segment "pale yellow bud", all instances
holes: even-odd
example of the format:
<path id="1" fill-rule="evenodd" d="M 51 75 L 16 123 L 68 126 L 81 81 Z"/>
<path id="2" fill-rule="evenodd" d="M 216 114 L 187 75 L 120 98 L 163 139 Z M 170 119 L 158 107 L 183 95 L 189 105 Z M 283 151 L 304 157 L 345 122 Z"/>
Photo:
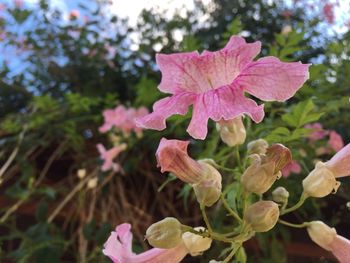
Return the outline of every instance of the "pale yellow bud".
<path id="1" fill-rule="evenodd" d="M 202 166 L 206 168 L 206 170 L 205 174 L 206 174 L 205 178 L 200 181 L 200 182 L 193 184 L 192 185 L 198 202 L 203 205 L 208 206 L 208 207 L 213 205 L 220 198 L 221 194 L 222 184 L 221 185 L 222 178 L 220 173 L 212 166 L 206 162 L 204 161 L 198 161 Z"/>
<path id="2" fill-rule="evenodd" d="M 310 172 L 310 174 L 302 181 L 304 192 L 307 196 L 320 198 L 324 197 L 333 192 L 336 192 L 340 185 L 340 182 L 336 181 L 335 175 L 333 173 L 324 163 L 318 162 L 314 170 Z"/>
<path id="3" fill-rule="evenodd" d="M 272 162 L 263 163 L 263 156 L 255 154 L 251 155 L 252 163 L 246 170 L 243 174 L 241 178 L 241 182 L 243 186 L 246 191 L 258 194 L 262 194 L 269 190 L 273 184 L 280 175 L 279 173 L 275 173 L 275 163 L 271 161 Z"/>
<path id="4" fill-rule="evenodd" d="M 222 120 L 218 123 L 217 124 L 217 128 L 220 133 L 220 136 L 223 142 L 227 144 L 228 146 L 233 147 L 233 146 L 243 144 L 246 138 L 246 131 L 242 120 L 242 116 L 239 116 L 235 118 L 227 121 L 223 120 Z"/>
<path id="5" fill-rule="evenodd" d="M 151 246 L 158 248 L 169 249 L 175 247 L 182 242 L 182 226 L 180 222 L 175 218 L 171 217 L 168 217 L 158 222 L 153 224 L 148 228 L 146 232 L 146 236 L 145 236 Z"/>
<path id="6" fill-rule="evenodd" d="M 244 215 L 244 220 L 251 225 L 252 229 L 256 232 L 266 232 L 272 229 L 276 224 L 278 220 L 279 216 L 279 210 L 278 206 L 275 202 L 271 201 L 260 201 L 256 203 L 255 203 L 249 207 L 246 211 Z"/>
<path id="7" fill-rule="evenodd" d="M 191 256 L 197 256 L 202 254 L 202 253 L 210 248 L 212 242 L 212 238 L 203 237 L 190 232 L 186 232 L 182 234 L 182 239 Z M 198 231 L 203 230 L 206 228 L 200 227 L 193 228 Z"/>
<path id="8" fill-rule="evenodd" d="M 328 226 L 321 221 L 313 221 L 309 223 L 308 224 L 307 230 L 310 237 L 314 242 L 323 248 L 329 251 L 332 249 L 329 246 L 333 241 L 336 238 L 337 234 L 335 229 Z"/>
<path id="9" fill-rule="evenodd" d="M 284 204 L 287 203 L 289 196 L 289 192 L 283 187 L 277 187 L 272 193 L 273 201 L 275 202 Z"/>
<path id="10" fill-rule="evenodd" d="M 79 179 L 83 179 L 86 175 L 86 169 L 80 169 L 77 171 L 77 175 Z"/>
<path id="11" fill-rule="evenodd" d="M 90 189 L 92 189 L 96 187 L 98 182 L 98 178 L 97 177 L 93 177 L 95 178 L 90 179 L 87 184 L 87 187 Z"/>
<path id="12" fill-rule="evenodd" d="M 247 151 L 249 155 L 252 154 L 266 154 L 267 149 L 269 145 L 268 146 L 268 142 L 263 139 L 257 139 L 259 140 L 255 140 L 248 143 L 247 147 Z"/>

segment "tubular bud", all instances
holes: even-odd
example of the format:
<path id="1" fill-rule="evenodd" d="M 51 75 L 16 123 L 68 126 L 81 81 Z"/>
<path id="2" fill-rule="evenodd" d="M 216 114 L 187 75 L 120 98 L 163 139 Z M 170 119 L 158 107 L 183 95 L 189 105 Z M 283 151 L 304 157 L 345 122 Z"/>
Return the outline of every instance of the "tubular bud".
<path id="1" fill-rule="evenodd" d="M 333 192 L 336 192 L 340 185 L 340 182 L 336 181 L 334 173 L 322 162 L 318 162 L 314 170 L 310 172 L 310 174 L 302 181 L 304 192 L 307 196 L 319 198 L 324 197 Z"/>
<path id="2" fill-rule="evenodd" d="M 205 161 L 198 161 L 202 166 L 206 168 L 205 177 L 204 179 L 197 183 L 193 184 L 192 184 L 197 200 L 199 203 L 209 207 L 213 205 L 220 198 L 222 186 L 221 182 L 222 180 L 221 174 L 212 166 Z"/>
<path id="3" fill-rule="evenodd" d="M 280 175 L 280 173 L 275 173 L 275 166 L 274 162 L 266 162 L 265 164 L 265 159 L 263 155 L 252 154 L 251 157 L 253 159 L 252 163 L 246 170 L 243 174 L 241 178 L 241 182 L 246 191 L 258 194 L 264 193 L 270 189 L 273 184 Z"/>
<path id="4" fill-rule="evenodd" d="M 147 229 L 145 238 L 148 240 L 149 244 L 154 247 L 166 249 L 174 248 L 182 242 L 182 234 L 183 232 L 182 225 L 176 218 L 170 217 L 166 218 L 153 224 Z"/>
<path id="5" fill-rule="evenodd" d="M 331 228 L 325 224 L 321 221 L 313 221 L 309 223 L 308 224 L 307 230 L 310 237 L 314 242 L 323 248 L 329 251 L 331 250 L 330 245 L 335 239 L 337 235 L 335 228 Z"/>
<path id="6" fill-rule="evenodd" d="M 242 116 L 239 116 L 235 118 L 230 120 L 222 120 L 218 122 L 216 126 L 218 131 L 220 132 L 220 136 L 223 142 L 227 144 L 228 146 L 233 147 L 233 146 L 243 144 L 246 138 L 246 131 L 242 120 Z"/>
<path id="7" fill-rule="evenodd" d="M 187 149 L 189 142 L 187 141 L 173 140 L 169 140 L 162 138 L 158 147 L 156 154 L 158 164 L 161 168 L 161 172 L 166 172 L 166 171 L 174 173 L 179 179 L 187 183 L 191 183 L 191 184 L 200 182 L 204 178 L 205 174 L 207 168 L 203 165 L 191 158 L 187 153 Z"/>
<path id="8" fill-rule="evenodd" d="M 256 232 L 266 232 L 272 229 L 276 224 L 278 220 L 279 216 L 279 210 L 278 206 L 275 202 L 271 201 L 260 201 L 256 203 L 255 203 L 249 207 L 247 209 L 244 215 L 244 220 L 251 225 L 252 229 Z"/>
<path id="9" fill-rule="evenodd" d="M 186 232 L 182 234 L 182 239 L 191 256 L 197 256 L 202 254 L 202 253 L 210 248 L 212 242 L 212 238 L 203 237 L 190 232 Z M 199 231 L 205 229 L 202 227 L 196 227 L 195 230 Z"/>
<path id="10" fill-rule="evenodd" d="M 253 154 L 266 154 L 266 153 L 268 146 L 268 142 L 263 139 L 260 139 L 252 141 L 247 144 L 247 151 L 248 155 Z"/>

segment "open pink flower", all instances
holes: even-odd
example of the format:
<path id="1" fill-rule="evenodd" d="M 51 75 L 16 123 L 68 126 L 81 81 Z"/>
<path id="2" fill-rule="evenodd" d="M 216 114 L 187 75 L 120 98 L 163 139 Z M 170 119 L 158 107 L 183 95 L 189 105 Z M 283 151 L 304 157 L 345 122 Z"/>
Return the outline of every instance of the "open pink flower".
<path id="1" fill-rule="evenodd" d="M 156 61 L 162 73 L 162 79 L 159 87 L 160 91 L 173 94 L 169 97 L 163 98 L 154 104 L 152 113 L 138 120 L 138 125 L 145 128 L 160 130 L 166 129 L 166 119 L 172 115 L 177 114 L 183 115 L 187 113 L 189 106 L 193 104 L 193 115 L 187 131 L 193 138 L 204 139 L 207 134 L 207 123 L 209 118 L 217 122 L 221 120 L 230 120 L 242 114 L 247 114 L 256 122 L 260 122 L 264 116 L 263 105 L 258 106 L 255 101 L 244 96 L 245 92 L 265 101 L 284 101 L 292 97 L 309 77 L 308 69 L 309 65 L 298 62 L 290 63 L 285 63 L 274 57 L 265 57 L 253 62 L 253 58 L 261 51 L 261 45 L 259 41 L 247 44 L 243 38 L 236 36 L 232 36 L 226 46 L 221 50 L 215 52 L 205 51 L 201 54 L 194 52 L 171 54 L 157 54 Z"/>
<path id="2" fill-rule="evenodd" d="M 120 153 L 126 149 L 126 144 L 122 144 L 107 150 L 105 148 L 102 144 L 97 144 L 97 148 L 100 154 L 100 157 L 104 162 L 101 168 L 102 171 L 107 171 L 112 169 L 115 171 L 121 170 L 120 169 L 120 165 L 114 162 L 113 163 L 113 159 L 117 157 Z"/>
<path id="3" fill-rule="evenodd" d="M 334 155 L 330 160 L 325 163 L 326 167 L 332 171 L 334 173 L 335 177 L 342 177 L 349 176 L 350 174 L 350 144 L 347 144 L 347 145 Z"/>
<path id="4" fill-rule="evenodd" d="M 308 136 L 309 139 L 313 141 L 316 141 L 322 139 L 328 135 L 329 133 L 329 131 L 323 129 L 322 124 L 320 123 L 314 123 L 312 124 L 308 124 L 304 126 L 304 128 L 312 130 L 312 131 Z"/>
<path id="5" fill-rule="evenodd" d="M 335 131 L 330 131 L 328 144 L 330 147 L 332 149 L 337 152 L 338 151 L 344 147 L 344 143 L 342 137 Z"/>
<path id="6" fill-rule="evenodd" d="M 283 177 L 290 177 L 288 176 L 292 173 L 299 174 L 301 171 L 301 167 L 297 161 L 294 160 L 289 163 L 282 169 L 282 173 Z"/>
<path id="7" fill-rule="evenodd" d="M 187 254 L 189 252 L 184 243 L 182 243 L 176 247 L 171 249 L 162 249 L 154 248 L 140 254 L 136 254 L 132 252 L 132 240 L 133 236 L 130 230 L 132 225 L 125 223 L 117 226 L 115 231 L 113 231 L 107 241 L 104 245 L 103 253 L 111 259 L 115 263 L 165 263 L 163 262 L 172 263 L 177 263 L 181 261 Z"/>
<path id="8" fill-rule="evenodd" d="M 144 107 L 141 107 L 137 109 L 133 108 L 126 109 L 123 105 L 119 105 L 114 109 L 108 109 L 103 112 L 104 120 L 104 124 L 98 129 L 102 133 L 106 133 L 114 127 L 122 131 L 123 133 L 128 134 L 133 131 L 138 134 L 142 132 L 142 128 L 136 126 L 135 119 L 142 117 L 148 114 L 148 110 Z"/>

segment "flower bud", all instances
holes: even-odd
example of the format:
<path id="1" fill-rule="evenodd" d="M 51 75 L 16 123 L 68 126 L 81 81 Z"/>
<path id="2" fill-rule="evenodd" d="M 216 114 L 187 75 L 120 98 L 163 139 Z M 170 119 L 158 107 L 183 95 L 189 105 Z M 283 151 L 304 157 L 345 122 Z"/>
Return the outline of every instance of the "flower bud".
<path id="1" fill-rule="evenodd" d="M 260 201 L 256 203 L 255 203 L 249 207 L 247 209 L 244 215 L 244 220 L 251 225 L 252 229 L 256 232 L 266 232 L 270 230 L 274 227 L 278 220 L 279 216 L 279 210 L 278 206 L 275 202 L 271 201 Z"/>
<path id="2" fill-rule="evenodd" d="M 274 202 L 284 204 L 288 202 L 289 194 L 289 192 L 283 187 L 277 187 L 272 193 L 273 200 Z"/>
<path id="3" fill-rule="evenodd" d="M 320 221 L 313 221 L 309 223 L 308 224 L 307 230 L 310 237 L 314 242 L 323 248 L 329 251 L 331 250 L 330 246 L 329 245 L 333 242 L 337 235 L 335 228 L 331 228 L 322 222 Z"/>
<path id="4" fill-rule="evenodd" d="M 220 136 L 223 142 L 227 144 L 228 146 L 233 147 L 233 146 L 243 144 L 246 138 L 246 131 L 242 120 L 242 116 L 239 116 L 235 118 L 230 120 L 222 120 L 218 122 L 216 126 L 218 131 L 220 132 Z"/>
<path id="5" fill-rule="evenodd" d="M 206 167 L 201 164 L 190 157 L 187 153 L 187 149 L 189 142 L 177 140 L 169 140 L 162 138 L 156 153 L 156 156 L 158 164 L 161 168 L 161 173 L 166 171 L 174 173 L 179 179 L 187 183 L 197 183 L 201 181 L 205 175 Z"/>
<path id="6" fill-rule="evenodd" d="M 340 185 L 340 182 L 336 181 L 335 176 L 331 170 L 322 162 L 318 162 L 314 170 L 310 172 L 310 174 L 302 181 L 304 192 L 307 196 L 320 198 L 324 197 L 333 192 L 336 192 Z"/>
<path id="7" fill-rule="evenodd" d="M 175 247 L 182 242 L 182 226 L 180 222 L 175 218 L 172 217 L 168 217 L 158 222 L 153 224 L 148 228 L 146 232 L 146 236 L 145 236 L 151 246 L 152 245 L 153 247 L 167 249 Z"/>
<path id="8" fill-rule="evenodd" d="M 267 149 L 266 156 L 267 161 L 273 161 L 275 164 L 275 173 L 281 170 L 288 164 L 293 161 L 292 160 L 292 156 L 291 152 L 288 148 L 281 144 L 274 144 Z"/>
<path id="9" fill-rule="evenodd" d="M 292 32 L 293 29 L 292 28 L 290 25 L 285 25 L 282 29 L 281 34 L 285 36 L 289 36 L 287 35 Z"/>
<path id="10" fill-rule="evenodd" d="M 197 161 L 206 168 L 206 170 L 205 174 L 206 174 L 205 178 L 198 183 L 192 184 L 197 200 L 199 203 L 209 207 L 213 205 L 220 198 L 222 186 L 221 182 L 222 180 L 221 174 L 212 166 L 205 161 Z"/>
<path id="11" fill-rule="evenodd" d="M 86 169 L 80 169 L 77 171 L 77 175 L 79 179 L 83 179 L 86 175 Z"/>
<path id="12" fill-rule="evenodd" d="M 197 256 L 202 254 L 202 253 L 210 248 L 212 242 L 212 238 L 203 237 L 190 232 L 186 232 L 182 234 L 182 239 L 191 256 Z M 196 227 L 195 230 L 199 231 L 205 229 L 202 227 Z"/>
<path id="13" fill-rule="evenodd" d="M 267 150 L 268 146 L 268 142 L 263 139 L 257 139 L 259 140 L 255 140 L 248 143 L 247 147 L 247 151 L 248 155 L 253 154 L 265 154 Z"/>
<path id="14" fill-rule="evenodd" d="M 89 179 L 87 183 L 87 187 L 90 189 L 92 189 L 96 188 L 98 182 L 98 178 L 96 177 Z"/>
<path id="15" fill-rule="evenodd" d="M 275 172 L 275 166 L 274 162 L 263 163 L 265 159 L 263 155 L 251 154 L 252 163 L 246 170 L 243 174 L 241 178 L 241 182 L 243 186 L 246 191 L 258 194 L 262 194 L 269 190 L 280 174 Z"/>

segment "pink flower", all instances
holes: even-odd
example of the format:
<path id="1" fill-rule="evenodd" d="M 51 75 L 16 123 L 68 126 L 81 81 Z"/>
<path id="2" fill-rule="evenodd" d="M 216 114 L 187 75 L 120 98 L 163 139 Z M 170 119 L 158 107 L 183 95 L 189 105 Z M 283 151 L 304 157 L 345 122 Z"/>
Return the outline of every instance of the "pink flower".
<path id="1" fill-rule="evenodd" d="M 328 23 L 333 24 L 335 20 L 334 11 L 334 5 L 332 3 L 328 3 L 324 5 L 323 9 L 323 13 Z"/>
<path id="2" fill-rule="evenodd" d="M 327 167 L 329 169 L 334 173 L 335 177 L 340 177 L 349 176 L 350 174 L 350 144 L 349 144 L 344 147 L 338 152 L 328 161 L 325 164 Z"/>
<path id="3" fill-rule="evenodd" d="M 188 250 L 184 244 L 182 243 L 176 247 L 171 249 L 162 249 L 154 248 L 142 253 L 137 255 L 132 252 L 132 234 L 130 231 L 132 225 L 125 223 L 117 226 L 115 231 L 113 231 L 108 239 L 104 245 L 103 253 L 111 259 L 115 263 L 165 263 L 163 262 L 172 263 L 177 263 L 181 261 L 187 254 Z"/>
<path id="4" fill-rule="evenodd" d="M 293 160 L 293 161 L 287 164 L 282 170 L 282 175 L 285 177 L 290 177 L 288 176 L 292 173 L 299 174 L 301 171 L 301 167 L 297 161 Z"/>
<path id="5" fill-rule="evenodd" d="M 97 148 L 100 154 L 100 157 L 104 162 L 101 168 L 102 171 L 107 171 L 112 169 L 115 171 L 121 170 L 119 164 L 113 162 L 113 159 L 117 157 L 120 153 L 126 149 L 126 144 L 122 144 L 107 150 L 105 148 L 102 144 L 97 144 Z"/>
<path id="6" fill-rule="evenodd" d="M 308 227 L 307 230 L 310 237 L 313 241 L 321 247 L 328 251 L 332 252 L 334 256 L 338 259 L 340 263 L 350 263 L 350 241 L 342 236 L 338 235 L 335 229 L 328 226 L 320 221 L 313 221 L 308 223 Z"/>
<path id="7" fill-rule="evenodd" d="M 322 139 L 330 133 L 326 130 L 324 130 L 321 123 L 314 123 L 312 124 L 308 124 L 304 126 L 304 128 L 313 130 L 312 131 L 312 133 L 310 133 L 308 137 L 309 137 L 310 140 L 315 141 Z"/>
<path id="8" fill-rule="evenodd" d="M 72 10 L 69 15 L 70 19 L 75 19 L 79 17 L 80 13 L 78 10 Z"/>
<path id="9" fill-rule="evenodd" d="M 308 69 L 309 65 L 298 62 L 290 63 L 285 63 L 274 57 L 266 57 L 253 61 L 254 57 L 260 52 L 261 42 L 247 43 L 240 37 L 234 35 L 223 49 L 215 52 L 205 51 L 201 54 L 194 52 L 171 54 L 157 54 L 156 60 L 162 74 L 162 78 L 159 88 L 162 92 L 170 93 L 172 95 L 162 99 L 154 104 L 152 113 L 138 120 L 138 125 L 145 128 L 160 130 L 166 129 L 166 119 L 175 114 L 183 115 L 187 113 L 189 106 L 193 104 L 193 115 L 187 131 L 193 138 L 204 139 L 207 134 L 207 123 L 209 118 L 217 122 L 221 120 L 230 120 L 242 114 L 247 114 L 256 122 L 260 122 L 264 116 L 263 105 L 258 106 L 255 101 L 244 96 L 246 92 L 264 101 L 284 101 L 292 97 L 309 77 Z"/>
<path id="10" fill-rule="evenodd" d="M 350 240 L 347 239 L 339 235 L 338 234 L 330 245 L 329 244 L 332 254 L 338 259 L 340 263 L 349 263 L 350 261 Z"/>
<path id="11" fill-rule="evenodd" d="M 99 129 L 100 132 L 103 133 L 107 132 L 114 127 L 121 130 L 126 134 L 128 134 L 132 131 L 134 131 L 138 134 L 142 132 L 142 128 L 136 126 L 135 118 L 143 117 L 148 114 L 148 110 L 144 107 L 140 107 L 139 109 L 131 108 L 127 109 L 122 105 L 120 105 L 114 109 L 108 109 L 103 112 L 104 119 L 104 123 Z"/>
<path id="12" fill-rule="evenodd" d="M 344 147 L 344 143 L 342 137 L 335 131 L 330 131 L 330 134 L 328 144 L 330 147 L 332 149 L 337 152 L 338 151 Z"/>
<path id="13" fill-rule="evenodd" d="M 12 1 L 14 2 L 16 8 L 21 8 L 23 5 L 23 0 L 16 0 Z"/>
<path id="14" fill-rule="evenodd" d="M 158 166 L 161 167 L 161 172 L 171 172 L 175 174 L 179 179 L 187 183 L 195 183 L 199 182 L 203 178 L 204 174 L 203 170 L 205 169 L 203 165 L 199 163 L 190 157 L 187 152 L 187 148 L 189 143 L 188 141 L 172 140 L 167 140 L 166 138 L 162 138 L 156 152 L 156 155 Z"/>

